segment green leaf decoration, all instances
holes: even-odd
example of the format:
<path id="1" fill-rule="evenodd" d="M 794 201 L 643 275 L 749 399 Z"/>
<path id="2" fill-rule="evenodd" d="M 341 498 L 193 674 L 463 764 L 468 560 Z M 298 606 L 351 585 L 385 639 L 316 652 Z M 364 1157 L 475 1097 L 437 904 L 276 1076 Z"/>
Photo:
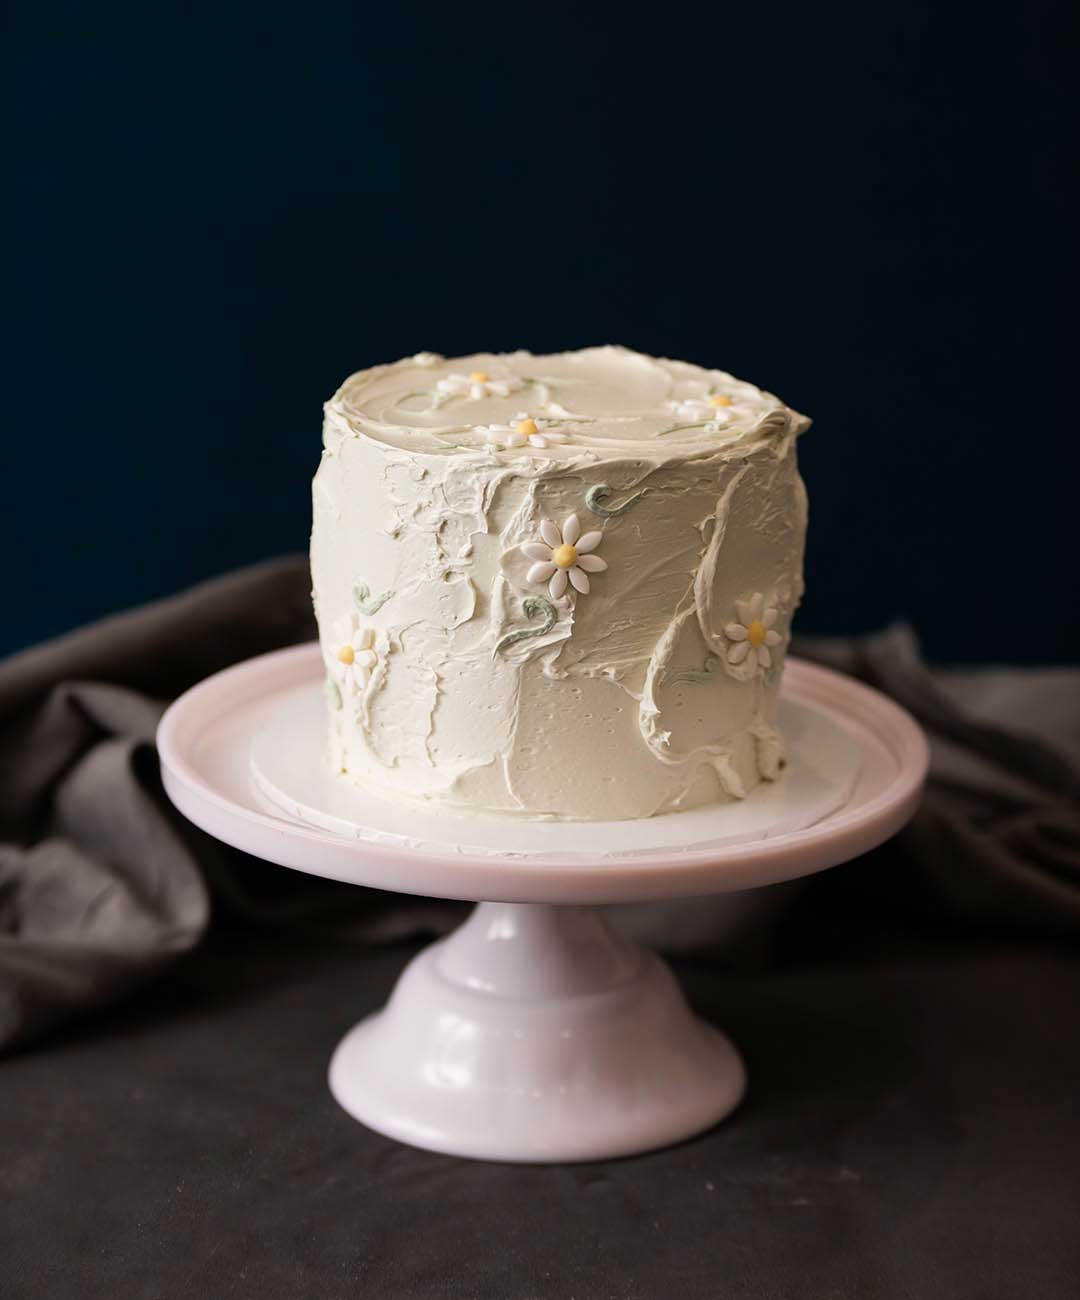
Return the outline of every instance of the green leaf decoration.
<path id="1" fill-rule="evenodd" d="M 362 614 L 370 616 L 375 614 L 393 595 L 393 591 L 387 591 L 376 597 L 371 597 L 370 590 L 366 584 L 357 584 L 353 589 L 353 595 L 355 603 Z"/>
<path id="2" fill-rule="evenodd" d="M 339 711 L 343 706 L 343 700 L 339 685 L 333 678 L 328 677 L 326 684 L 327 693 L 334 709 Z"/>
<path id="3" fill-rule="evenodd" d="M 682 672 L 675 675 L 670 679 L 673 684 L 684 682 L 689 683 L 706 683 L 713 680 L 721 665 L 721 661 L 719 657 L 713 654 L 708 654 L 704 661 L 703 670 Z"/>
<path id="4" fill-rule="evenodd" d="M 611 496 L 613 490 L 606 482 L 592 486 L 588 491 L 585 498 L 586 505 L 591 512 L 603 518 L 614 518 L 623 514 L 641 498 L 645 495 L 648 489 L 643 489 L 627 498 L 621 505 L 614 507 L 608 507 L 601 504 Z"/>
<path id="5" fill-rule="evenodd" d="M 542 622 L 532 627 L 520 629 L 505 636 L 496 644 L 494 654 L 504 651 L 512 645 L 522 640 L 544 635 L 553 627 L 556 620 L 556 610 L 551 602 L 541 596 L 529 596 L 521 603 L 525 617 L 532 619 L 541 618 Z"/>

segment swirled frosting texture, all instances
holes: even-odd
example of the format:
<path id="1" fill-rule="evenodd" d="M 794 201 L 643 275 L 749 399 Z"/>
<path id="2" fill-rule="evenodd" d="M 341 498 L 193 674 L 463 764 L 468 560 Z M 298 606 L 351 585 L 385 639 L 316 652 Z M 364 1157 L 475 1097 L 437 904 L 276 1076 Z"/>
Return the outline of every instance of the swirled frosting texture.
<path id="1" fill-rule="evenodd" d="M 334 767 L 394 798 L 436 801 L 478 813 L 606 820 L 642 816 L 744 795 L 761 779 L 777 776 L 784 752 L 774 719 L 791 617 L 801 596 L 806 497 L 796 469 L 795 438 L 809 423 L 771 395 L 720 372 L 607 347 L 550 356 L 482 354 L 448 361 L 428 354 L 351 376 L 326 406 L 323 458 L 313 488 L 312 582 L 329 682 L 330 752 Z M 572 515 L 603 539 L 594 549 L 608 567 L 589 576 L 589 591 L 554 598 L 530 576 L 544 519 L 561 524 Z M 341 661 L 351 653 L 362 656 L 363 669 Z"/>
<path id="2" fill-rule="evenodd" d="M 329 407 L 343 426 L 391 448 L 444 455 L 492 445 L 485 431 L 527 416 L 567 438 L 555 448 L 523 447 L 525 454 L 563 459 L 591 455 L 603 460 L 624 455 L 643 455 L 661 460 L 716 451 L 718 442 L 731 443 L 745 437 L 786 431 L 794 416 L 779 399 L 721 371 L 708 371 L 683 362 L 656 359 L 621 348 L 605 347 L 547 356 L 522 352 L 448 360 L 428 354 L 355 374 L 339 390 Z"/>

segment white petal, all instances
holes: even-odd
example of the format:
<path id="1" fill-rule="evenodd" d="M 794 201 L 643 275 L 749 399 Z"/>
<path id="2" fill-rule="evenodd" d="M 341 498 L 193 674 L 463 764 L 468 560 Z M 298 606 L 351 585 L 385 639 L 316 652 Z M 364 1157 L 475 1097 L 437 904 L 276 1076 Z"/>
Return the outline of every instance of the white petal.
<path id="1" fill-rule="evenodd" d="M 589 579 L 586 573 L 578 566 L 574 565 L 568 570 L 569 580 L 576 590 L 584 594 L 588 594 L 590 587 Z"/>
<path id="2" fill-rule="evenodd" d="M 778 611 L 775 607 L 771 607 L 764 610 L 762 617 L 763 624 L 767 629 L 773 627 L 778 617 Z"/>
<path id="3" fill-rule="evenodd" d="M 488 393 L 503 397 L 509 396 L 510 386 L 504 381 L 489 381 L 486 385 Z"/>
<path id="4" fill-rule="evenodd" d="M 749 642 L 745 641 L 736 643 L 729 648 L 727 657 L 729 662 L 733 664 L 737 664 L 742 662 L 746 658 L 750 648 Z"/>
<path id="5" fill-rule="evenodd" d="M 757 656 L 758 662 L 762 667 L 767 668 L 771 666 L 772 661 L 772 657 L 770 652 L 766 646 L 762 645 L 757 648 Z"/>
<path id="6" fill-rule="evenodd" d="M 481 383 L 474 383 L 470 386 L 469 393 L 471 400 L 475 401 L 480 400 L 486 395 L 485 390 L 486 386 Z"/>
<path id="7" fill-rule="evenodd" d="M 368 649 L 362 650 L 358 653 L 354 662 L 362 669 L 371 669 L 377 662 L 377 656 L 373 650 Z"/>
<path id="8" fill-rule="evenodd" d="M 547 562 L 551 560 L 552 556 L 551 548 L 541 543 L 531 542 L 523 545 L 522 550 L 524 555 L 531 560 L 542 562 Z"/>
<path id="9" fill-rule="evenodd" d="M 525 445 L 527 440 L 525 436 L 514 429 L 506 435 L 506 446 L 509 448 L 519 448 Z"/>
<path id="10" fill-rule="evenodd" d="M 562 545 L 562 537 L 559 530 L 553 522 L 547 519 L 542 519 L 540 523 L 540 532 L 541 536 L 546 543 L 554 549 Z"/>
<path id="11" fill-rule="evenodd" d="M 550 442 L 556 444 L 562 444 L 568 442 L 568 435 L 548 430 L 545 430 L 543 436 Z"/>
<path id="12" fill-rule="evenodd" d="M 565 592 L 567 584 L 567 570 L 563 569 L 558 569 L 551 578 L 549 585 L 549 594 L 553 600 L 557 600 L 562 597 Z"/>
<path id="13" fill-rule="evenodd" d="M 556 571 L 555 563 L 549 562 L 539 562 L 532 565 L 527 572 L 527 581 L 534 584 L 541 584 L 547 581 Z"/>
<path id="14" fill-rule="evenodd" d="M 522 411 L 517 411 L 512 418 L 514 423 L 520 422 L 530 418 L 528 412 Z"/>
<path id="15" fill-rule="evenodd" d="M 600 543 L 603 537 L 602 531 L 598 530 L 594 530 L 583 534 L 575 544 L 575 547 L 579 554 L 587 553 L 593 551 Z"/>
<path id="16" fill-rule="evenodd" d="M 529 435 L 528 440 L 532 446 L 543 449 L 547 447 L 548 443 L 546 437 L 540 434 L 532 434 L 534 435 Z"/>
<path id="17" fill-rule="evenodd" d="M 581 526 L 577 514 L 571 514 L 565 519 L 562 530 L 562 540 L 564 544 L 573 545 L 577 542 L 581 535 Z"/>
<path id="18" fill-rule="evenodd" d="M 596 555 L 588 554 L 581 555 L 579 551 L 578 557 L 576 562 L 578 567 L 588 572 L 600 572 L 606 570 L 608 567 L 607 561 Z"/>
<path id="19" fill-rule="evenodd" d="M 767 630 L 765 638 L 765 645 L 771 647 L 780 644 L 782 639 L 779 633 L 773 630 Z"/>
<path id="20" fill-rule="evenodd" d="M 764 596 L 759 592 L 753 595 L 750 602 L 750 607 L 753 620 L 760 620 L 763 611 L 764 603 Z"/>
<path id="21" fill-rule="evenodd" d="M 374 629 L 367 627 L 360 631 L 354 644 L 359 649 L 368 649 L 374 645 Z"/>
<path id="22" fill-rule="evenodd" d="M 740 642 L 746 640 L 748 634 L 746 627 L 741 624 L 732 622 L 728 624 L 724 627 L 724 634 L 730 641 Z"/>
<path id="23" fill-rule="evenodd" d="M 753 619 L 752 607 L 751 602 L 736 600 L 735 605 L 736 611 L 739 619 L 744 625 L 748 625 Z"/>

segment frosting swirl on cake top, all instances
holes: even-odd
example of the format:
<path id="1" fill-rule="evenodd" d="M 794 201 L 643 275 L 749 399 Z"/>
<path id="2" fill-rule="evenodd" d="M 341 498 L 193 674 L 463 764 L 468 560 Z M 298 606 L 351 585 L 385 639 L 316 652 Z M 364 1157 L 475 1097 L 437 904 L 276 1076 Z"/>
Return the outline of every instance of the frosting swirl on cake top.
<path id="1" fill-rule="evenodd" d="M 428 353 L 351 375 L 327 405 L 327 417 L 339 430 L 411 452 L 456 454 L 480 452 L 497 456 L 555 460 L 641 458 L 663 460 L 735 450 L 774 436 L 802 432 L 808 422 L 773 395 L 727 373 L 672 360 L 654 358 L 621 347 L 607 346 L 549 355 L 534 355 L 526 351 L 448 359 Z"/>

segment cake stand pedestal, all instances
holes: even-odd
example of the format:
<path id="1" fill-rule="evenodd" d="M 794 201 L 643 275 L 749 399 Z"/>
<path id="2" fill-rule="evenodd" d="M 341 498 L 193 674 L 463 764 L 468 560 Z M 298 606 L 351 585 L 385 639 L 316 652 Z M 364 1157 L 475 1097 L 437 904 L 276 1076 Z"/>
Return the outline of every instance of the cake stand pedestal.
<path id="1" fill-rule="evenodd" d="M 330 1066 L 330 1087 L 342 1107 L 370 1126 L 414 1145 L 453 1153 L 502 1160 L 565 1161 L 618 1156 L 666 1145 L 713 1125 L 737 1105 L 745 1089 L 745 1072 L 737 1051 L 723 1035 L 691 1014 L 671 972 L 656 956 L 620 938 L 594 908 L 484 902 L 452 936 L 420 953 L 404 972 L 386 1009 L 356 1026 L 337 1049 Z"/>
<path id="2" fill-rule="evenodd" d="M 852 858 L 885 840 L 907 820 L 917 804 L 927 765 L 925 738 L 907 714 L 886 698 L 840 675 L 792 659 L 785 669 L 782 724 L 792 753 L 784 780 L 755 792 L 745 802 L 628 823 L 541 823 L 448 817 L 391 805 L 323 771 L 321 661 L 317 645 L 269 654 L 217 674 L 184 695 L 166 712 L 157 735 L 166 792 L 183 814 L 210 834 L 271 862 L 339 880 L 429 896 L 483 900 L 457 932 L 423 950 L 406 968 L 387 1006 L 352 1029 L 331 1058 L 330 1086 L 338 1102 L 362 1123 L 402 1141 L 441 1152 L 495 1160 L 546 1162 L 610 1158 L 653 1149 L 698 1133 L 726 1116 L 742 1098 L 747 1079 L 739 1054 L 725 1036 L 692 1014 L 669 970 L 656 956 L 621 938 L 591 904 L 714 894 L 793 879 Z"/>

